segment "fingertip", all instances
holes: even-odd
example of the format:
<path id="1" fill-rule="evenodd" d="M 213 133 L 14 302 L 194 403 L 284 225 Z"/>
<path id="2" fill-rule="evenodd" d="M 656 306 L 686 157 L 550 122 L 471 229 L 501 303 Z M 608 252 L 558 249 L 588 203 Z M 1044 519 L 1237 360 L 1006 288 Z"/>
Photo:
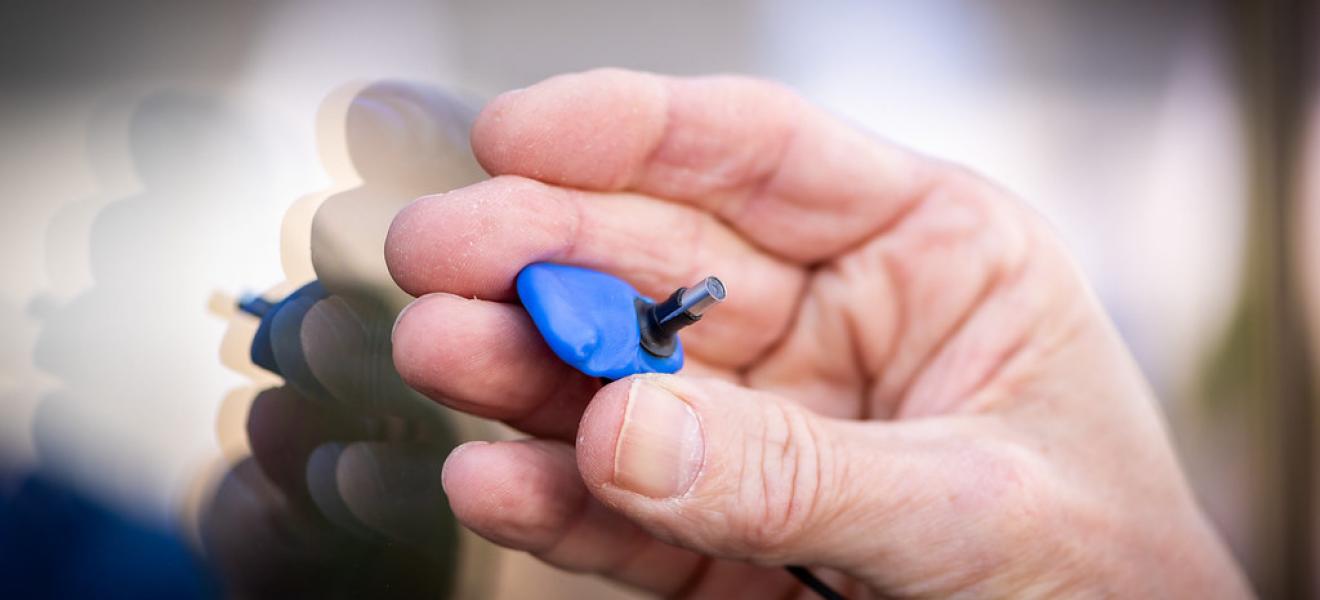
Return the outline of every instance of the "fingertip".
<path id="1" fill-rule="evenodd" d="M 410 295 L 419 296 L 425 293 L 419 277 L 417 261 L 410 260 L 414 253 L 412 248 L 421 241 L 418 234 L 423 228 L 420 226 L 425 214 L 426 205 L 433 202 L 438 196 L 433 195 L 417 198 L 399 211 L 392 220 L 386 234 L 384 252 L 387 271 L 398 286 Z"/>
<path id="2" fill-rule="evenodd" d="M 491 443 L 480 439 L 463 443 L 451 450 L 442 466 L 441 475 L 441 481 L 442 487 L 447 495 L 451 495 L 451 481 L 456 482 L 452 485 L 459 486 L 470 477 L 471 470 L 464 462 L 464 454 L 471 455 L 469 451 Z"/>
<path id="3" fill-rule="evenodd" d="M 386 263 L 392 277 L 403 290 L 415 296 L 431 292 L 445 292 L 463 296 L 503 301 L 515 298 L 514 279 L 519 271 L 530 262 L 549 259 L 571 244 L 578 215 L 567 207 L 563 191 L 523 177 L 497 177 L 440 195 L 422 197 L 403 209 L 395 218 L 386 239 Z"/>
<path id="4" fill-rule="evenodd" d="M 463 299 L 448 294 L 434 293 L 421 296 L 406 306 L 396 318 L 392 333 L 392 358 L 396 371 L 407 384 L 429 396 L 441 392 L 432 386 L 435 380 L 450 370 L 455 357 L 454 353 L 445 351 L 445 347 L 466 343 L 463 327 L 453 327 L 463 323 L 446 317 L 454 312 L 465 313 Z M 445 345 L 437 344 L 435 340 L 447 340 Z"/>
<path id="5" fill-rule="evenodd" d="M 588 405 L 579 424 L 576 446 L 578 469 L 587 486 L 594 489 L 610 485 L 613 481 L 617 444 L 626 415 L 629 397 L 633 382 L 637 377 L 655 377 L 647 375 L 630 377 L 613 382 L 601 388 Z"/>
<path id="6" fill-rule="evenodd" d="M 573 473 L 571 448 L 559 443 L 531 440 L 527 441 L 466 444 L 455 449 L 447 460 L 442 471 L 442 483 L 455 516 L 465 525 L 480 535 L 502 545 L 522 550 L 538 551 L 553 543 L 574 512 L 581 508 L 585 491 Z"/>
<path id="7" fill-rule="evenodd" d="M 441 474 L 441 483 L 455 517 L 466 526 L 483 536 L 506 545 L 512 541 L 500 534 L 500 530 L 509 528 L 507 523 L 527 523 L 532 519 L 526 512 L 527 504 L 509 503 L 512 494 L 511 483 L 526 467 L 511 456 L 517 452 L 498 443 L 470 442 L 454 449 L 444 463 Z M 525 493 L 530 494 L 538 473 L 525 473 L 535 479 L 528 481 Z"/>
<path id="8" fill-rule="evenodd" d="M 480 417 L 502 420 L 532 435 L 570 440 L 586 403 L 599 386 L 597 379 L 582 374 L 557 358 L 540 335 L 527 313 L 519 306 L 438 293 L 419 298 L 402 311 L 393 334 L 393 362 L 395 370 L 406 384 L 428 397 L 447 406 Z"/>
<path id="9" fill-rule="evenodd" d="M 405 383 L 433 399 L 439 399 L 446 392 L 442 388 L 446 375 L 455 369 L 463 369 L 460 353 L 453 350 L 476 342 L 462 317 L 469 313 L 467 303 L 464 299 L 448 294 L 434 293 L 419 297 L 403 309 L 397 317 L 392 334 L 392 359 L 396 370 Z"/>
<path id="10" fill-rule="evenodd" d="M 470 142 L 473 153 L 479 163 L 489 174 L 496 175 L 507 171 L 511 150 L 505 139 L 509 130 L 521 127 L 521 123 L 509 123 L 511 112 L 513 120 L 518 118 L 517 110 L 520 104 L 519 97 L 525 94 L 526 87 L 501 93 L 486 103 L 479 113 L 470 131 Z"/>
<path id="11" fill-rule="evenodd" d="M 437 292 L 415 300 L 400 315 L 393 334 L 393 357 L 395 369 L 406 383 L 429 397 L 488 418 L 512 419 L 526 416 L 546 397 L 543 391 L 562 378 L 563 365 L 554 359 L 525 313 L 516 306 L 470 299 Z"/>

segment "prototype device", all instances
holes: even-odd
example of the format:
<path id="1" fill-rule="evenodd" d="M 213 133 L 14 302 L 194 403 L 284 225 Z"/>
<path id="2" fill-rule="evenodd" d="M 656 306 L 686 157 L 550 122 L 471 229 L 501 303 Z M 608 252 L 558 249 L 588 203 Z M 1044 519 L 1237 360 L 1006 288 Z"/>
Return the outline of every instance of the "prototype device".
<path id="1" fill-rule="evenodd" d="M 278 301 L 272 301 L 255 294 L 246 294 L 237 301 L 238 309 L 261 320 L 250 348 L 250 358 L 254 364 L 276 375 L 285 376 L 276 358 L 275 348 L 272 339 L 272 329 L 276 315 L 293 303 L 302 302 L 314 303 L 327 297 L 328 293 L 318 280 L 313 280 Z"/>
<path id="2" fill-rule="evenodd" d="M 641 373 L 674 373 L 682 367 L 684 354 L 676 332 L 698 321 L 707 310 L 725 299 L 725 288 L 717 277 L 708 277 L 690 287 L 680 288 L 662 302 L 656 303 L 619 278 L 586 268 L 550 263 L 533 263 L 518 273 L 516 284 L 519 298 L 546 342 L 560 359 L 586 374 L 611 380 Z"/>

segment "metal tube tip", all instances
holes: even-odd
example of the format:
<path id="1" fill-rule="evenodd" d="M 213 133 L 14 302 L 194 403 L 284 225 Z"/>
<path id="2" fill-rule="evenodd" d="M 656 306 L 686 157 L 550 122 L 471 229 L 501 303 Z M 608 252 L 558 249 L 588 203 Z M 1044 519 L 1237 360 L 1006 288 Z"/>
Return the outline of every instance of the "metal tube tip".
<path id="1" fill-rule="evenodd" d="M 710 276 L 684 290 L 680 302 L 681 306 L 678 312 L 687 314 L 693 317 L 699 317 L 712 306 L 723 301 L 726 296 L 726 291 L 722 282 L 716 276 Z"/>

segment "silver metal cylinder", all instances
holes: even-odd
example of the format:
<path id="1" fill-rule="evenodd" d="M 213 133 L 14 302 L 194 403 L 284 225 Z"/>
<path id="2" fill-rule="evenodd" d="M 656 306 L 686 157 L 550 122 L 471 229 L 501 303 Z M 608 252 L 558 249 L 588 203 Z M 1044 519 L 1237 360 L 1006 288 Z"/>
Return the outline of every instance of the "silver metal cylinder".
<path id="1" fill-rule="evenodd" d="M 709 308 L 725 299 L 725 287 L 717 277 L 711 276 L 683 290 L 679 300 L 678 306 L 667 314 L 659 315 L 658 321 L 662 324 L 674 318 L 685 314 L 692 318 L 698 318 Z"/>

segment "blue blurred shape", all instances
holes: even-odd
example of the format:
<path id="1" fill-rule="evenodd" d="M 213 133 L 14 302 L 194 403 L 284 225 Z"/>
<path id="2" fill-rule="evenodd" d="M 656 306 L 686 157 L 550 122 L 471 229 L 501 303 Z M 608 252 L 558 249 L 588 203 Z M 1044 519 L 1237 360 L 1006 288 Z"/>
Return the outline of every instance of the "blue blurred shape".
<path id="1" fill-rule="evenodd" d="M 254 336 L 250 351 L 250 358 L 254 364 L 274 374 L 283 376 L 275 357 L 274 347 L 271 337 L 272 324 L 277 314 L 289 303 L 300 298 L 307 298 L 313 301 L 325 298 L 328 294 L 319 281 L 313 280 L 277 302 L 272 302 L 256 295 L 248 294 L 239 299 L 237 305 L 240 310 L 260 319 L 260 323 Z"/>
<path id="2" fill-rule="evenodd" d="M 0 475 L 0 598 L 96 598 L 179 599 L 214 598 L 220 595 L 219 585 L 180 537 L 173 532 L 131 520 L 42 475 Z"/>

